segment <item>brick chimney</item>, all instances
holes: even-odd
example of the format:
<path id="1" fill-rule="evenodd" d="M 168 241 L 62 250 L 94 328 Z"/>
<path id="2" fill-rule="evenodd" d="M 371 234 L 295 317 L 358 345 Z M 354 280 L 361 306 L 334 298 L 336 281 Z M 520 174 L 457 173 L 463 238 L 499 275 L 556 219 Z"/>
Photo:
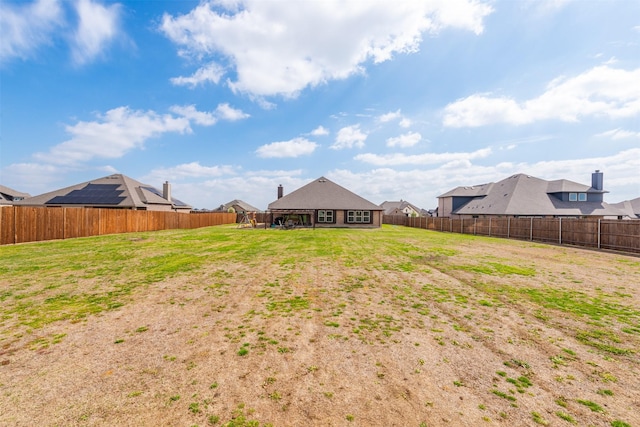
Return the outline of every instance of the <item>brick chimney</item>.
<path id="1" fill-rule="evenodd" d="M 283 187 L 281 184 L 278 186 L 277 193 L 277 198 L 279 199 L 283 197 Z"/>
<path id="2" fill-rule="evenodd" d="M 592 188 L 599 191 L 603 191 L 603 173 L 598 170 L 596 170 L 592 175 Z"/>

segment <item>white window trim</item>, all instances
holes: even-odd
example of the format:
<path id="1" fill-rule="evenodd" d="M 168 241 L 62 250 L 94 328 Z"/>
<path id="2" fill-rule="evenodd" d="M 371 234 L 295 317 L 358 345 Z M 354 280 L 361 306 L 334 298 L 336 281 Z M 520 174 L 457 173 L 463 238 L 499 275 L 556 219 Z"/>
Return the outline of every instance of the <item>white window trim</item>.
<path id="1" fill-rule="evenodd" d="M 318 223 L 333 223 L 335 215 L 333 210 L 318 210 Z M 321 218 L 321 214 L 322 212 L 322 216 Z"/>
<path id="2" fill-rule="evenodd" d="M 371 211 L 365 210 L 347 210 L 347 223 L 361 223 L 366 224 L 371 223 Z"/>

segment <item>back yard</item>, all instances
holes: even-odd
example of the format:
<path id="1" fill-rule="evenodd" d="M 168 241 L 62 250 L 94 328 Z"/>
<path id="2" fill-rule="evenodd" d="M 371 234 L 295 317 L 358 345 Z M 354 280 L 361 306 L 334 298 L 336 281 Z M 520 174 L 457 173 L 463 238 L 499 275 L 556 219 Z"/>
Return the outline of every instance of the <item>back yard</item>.
<path id="1" fill-rule="evenodd" d="M 640 258 L 610 253 L 391 226 L 373 230 L 263 230 L 223 227 L 128 234 L 0 247 L 0 425 L 85 426 L 143 425 L 196 426 L 446 426 L 640 426 Z"/>

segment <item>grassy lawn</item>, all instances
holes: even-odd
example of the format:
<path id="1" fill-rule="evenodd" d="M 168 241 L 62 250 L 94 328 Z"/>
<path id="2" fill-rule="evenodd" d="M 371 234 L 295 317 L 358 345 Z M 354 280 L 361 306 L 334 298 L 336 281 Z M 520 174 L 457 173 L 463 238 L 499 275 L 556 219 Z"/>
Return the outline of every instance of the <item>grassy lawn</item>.
<path id="1" fill-rule="evenodd" d="M 197 229 L 128 234 L 0 247 L 0 425 L 271 425 L 474 425 L 478 424 L 640 426 L 640 258 L 601 252 L 392 226 L 371 230 L 324 229 L 308 230 L 236 229 L 234 225 Z"/>

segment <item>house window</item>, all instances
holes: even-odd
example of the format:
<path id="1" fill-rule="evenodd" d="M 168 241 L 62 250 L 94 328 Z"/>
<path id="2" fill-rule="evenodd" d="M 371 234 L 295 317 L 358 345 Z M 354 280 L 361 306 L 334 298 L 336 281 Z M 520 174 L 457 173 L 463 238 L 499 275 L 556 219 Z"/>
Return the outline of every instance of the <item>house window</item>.
<path id="1" fill-rule="evenodd" d="M 577 201 L 577 193 L 569 193 L 569 201 Z"/>
<path id="2" fill-rule="evenodd" d="M 333 223 L 334 221 L 334 211 L 332 210 L 318 210 L 318 220 L 316 220 L 320 223 Z"/>
<path id="3" fill-rule="evenodd" d="M 585 193 L 578 193 L 578 201 L 587 201 L 587 194 Z"/>
<path id="4" fill-rule="evenodd" d="M 347 211 L 347 222 L 350 223 L 369 223 L 371 222 L 370 218 L 371 212 L 369 211 L 353 210 L 355 211 Z"/>

